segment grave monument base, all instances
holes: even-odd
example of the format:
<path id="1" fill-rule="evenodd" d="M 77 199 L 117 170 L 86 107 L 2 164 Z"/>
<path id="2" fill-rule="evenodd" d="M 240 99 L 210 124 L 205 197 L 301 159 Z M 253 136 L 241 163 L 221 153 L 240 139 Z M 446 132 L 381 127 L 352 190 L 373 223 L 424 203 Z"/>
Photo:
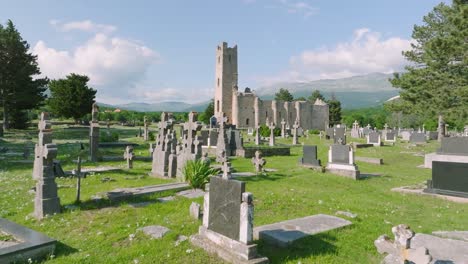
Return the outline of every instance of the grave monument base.
<path id="1" fill-rule="evenodd" d="M 432 170 L 432 162 L 435 161 L 455 162 L 462 163 L 468 163 L 468 156 L 458 155 L 440 154 L 433 152 L 435 153 L 430 153 L 425 155 L 424 167 L 427 168 L 431 168 Z"/>
<path id="2" fill-rule="evenodd" d="M 337 175 L 347 177 L 356 180 L 360 179 L 360 171 L 359 171 L 357 166 L 348 164 L 347 164 L 328 163 L 326 167 L 326 171 Z"/>
<path id="3" fill-rule="evenodd" d="M 212 231 L 203 226 L 199 226 L 199 233 L 190 237 L 190 240 L 193 245 L 203 248 L 207 252 L 215 254 L 226 261 L 235 264 L 264 264 L 269 263 L 268 258 L 257 255 L 257 245 L 253 244 L 247 245 Z"/>

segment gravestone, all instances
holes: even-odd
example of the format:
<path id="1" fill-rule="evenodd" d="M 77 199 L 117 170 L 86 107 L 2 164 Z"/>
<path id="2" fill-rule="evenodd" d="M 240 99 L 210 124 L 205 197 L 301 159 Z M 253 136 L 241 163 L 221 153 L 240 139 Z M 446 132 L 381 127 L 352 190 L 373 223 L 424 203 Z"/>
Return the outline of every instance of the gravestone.
<path id="1" fill-rule="evenodd" d="M 124 154 L 124 159 L 126 159 L 127 163 L 127 167 L 128 169 L 132 169 L 133 167 L 133 158 L 134 160 L 133 146 L 129 145 L 128 147 L 127 145 Z"/>
<path id="2" fill-rule="evenodd" d="M 377 132 L 371 132 L 366 136 L 367 138 L 367 144 L 371 144 L 375 146 L 382 146 L 381 137 L 381 135 Z"/>
<path id="3" fill-rule="evenodd" d="M 219 135 L 218 131 L 217 131 L 214 129 L 210 129 L 209 133 L 208 144 L 206 145 L 211 146 L 217 143 L 218 139 L 218 135 Z"/>
<path id="4" fill-rule="evenodd" d="M 457 155 L 461 155 L 468 156 L 468 138 L 464 137 L 443 137 L 441 141 L 441 146 L 437 151 L 438 154 Z"/>
<path id="5" fill-rule="evenodd" d="M 90 150 L 89 154 L 91 163 L 92 162 L 97 162 L 98 160 L 99 137 L 99 131 L 100 131 L 98 119 L 99 111 L 99 106 L 98 108 L 96 101 L 92 106 L 92 120 L 90 125 L 89 146 Z"/>
<path id="6" fill-rule="evenodd" d="M 182 147 L 177 153 L 177 176 L 182 178 L 183 174 L 183 169 L 188 160 L 197 160 L 201 158 L 202 152 L 202 148 L 201 143 L 197 135 L 197 131 L 199 131 L 202 127 L 201 123 L 197 121 L 197 112 L 190 112 L 188 121 L 183 124 L 183 134 Z"/>
<path id="7" fill-rule="evenodd" d="M 428 180 L 427 187 L 424 191 L 430 193 L 436 193 L 446 195 L 463 197 L 468 198 L 468 163 L 449 162 L 439 161 L 432 161 L 432 179 Z"/>
<path id="8" fill-rule="evenodd" d="M 207 251 L 216 254 L 227 262 L 239 264 L 256 263 L 268 263 L 268 259 L 257 255 L 257 248 L 253 241 L 253 219 L 254 215 L 253 198 L 252 194 L 245 192 L 245 183 L 240 181 L 218 177 L 211 177 L 209 185 L 207 186 L 208 190 L 205 194 L 204 201 L 203 225 L 199 229 L 199 233 L 189 238 L 194 245 L 201 247 Z"/>
<path id="9" fill-rule="evenodd" d="M 270 130 L 270 133 L 269 146 L 274 146 L 275 144 L 275 139 L 274 130 L 276 126 L 275 125 L 272 121 L 270 124 L 267 124 Z"/>
<path id="10" fill-rule="evenodd" d="M 201 143 L 203 146 L 207 146 L 208 144 L 209 135 L 210 131 L 206 130 L 202 130 L 201 132 L 200 130 L 200 139 Z"/>
<path id="11" fill-rule="evenodd" d="M 161 120 L 158 125 L 159 129 L 159 133 L 156 140 L 156 145 L 153 152 L 152 165 L 151 175 L 158 177 L 176 177 L 176 170 L 171 170 L 169 174 L 170 163 L 169 162 L 169 157 L 171 153 L 175 155 L 177 144 L 176 135 L 173 129 L 173 123 L 170 114 L 163 112 L 161 115 Z"/>
<path id="12" fill-rule="evenodd" d="M 300 137 L 304 136 L 304 129 L 302 127 L 298 127 L 297 132 L 297 136 L 301 136 Z"/>
<path id="13" fill-rule="evenodd" d="M 329 139 L 334 138 L 334 129 L 332 126 L 331 128 L 327 128 L 326 131 L 326 139 Z"/>
<path id="14" fill-rule="evenodd" d="M 256 127 L 255 138 L 255 145 L 260 145 L 261 139 L 260 140 L 259 126 Z"/>
<path id="15" fill-rule="evenodd" d="M 261 151 L 257 150 L 255 153 L 255 157 L 252 157 L 251 162 L 252 160 L 252 164 L 256 167 L 255 168 L 257 174 L 263 172 L 263 168 L 266 163 L 266 161 L 263 157 L 262 159 L 262 155 Z"/>
<path id="16" fill-rule="evenodd" d="M 429 153 L 425 155 L 424 168 L 432 168 L 433 161 L 457 162 L 460 163 L 468 163 L 468 137 L 445 137 L 441 139 L 441 147 L 434 153 Z"/>
<path id="17" fill-rule="evenodd" d="M 254 132 L 254 129 L 250 127 L 249 127 L 247 131 L 247 134 L 250 136 L 252 136 Z"/>
<path id="18" fill-rule="evenodd" d="M 145 141 L 148 141 L 149 139 L 149 129 L 148 125 L 149 127 L 148 121 L 146 116 L 144 116 L 144 127 L 143 136 Z"/>
<path id="19" fill-rule="evenodd" d="M 224 121 L 219 122 L 219 128 L 218 139 L 216 147 L 216 160 L 217 162 L 221 162 L 223 158 L 223 151 L 226 156 L 230 156 L 232 155 L 230 147 L 231 145 L 227 136 L 227 132 L 226 130 Z"/>
<path id="20" fill-rule="evenodd" d="M 346 144 L 345 128 L 343 127 L 338 127 L 334 128 L 334 144 L 337 144 L 338 141 L 341 137 L 342 144 Z"/>
<path id="21" fill-rule="evenodd" d="M 396 136 L 394 132 L 387 132 L 386 135 L 385 141 L 390 142 L 396 142 Z"/>
<path id="22" fill-rule="evenodd" d="M 37 181 L 36 185 L 35 200 L 34 215 L 37 219 L 41 219 L 48 215 L 52 215 L 56 213 L 60 213 L 60 200 L 57 191 L 57 185 L 55 182 L 55 178 L 53 170 L 53 161 L 57 154 L 57 146 L 52 143 L 52 134 L 51 123 L 49 120 L 48 113 L 43 112 L 41 115 L 41 119 L 38 125 L 39 129 L 39 140 L 35 147 L 35 161 L 33 171 L 33 178 Z"/>
<path id="23" fill-rule="evenodd" d="M 426 131 L 426 135 L 429 140 L 437 140 L 438 138 L 438 132 L 436 131 Z"/>
<path id="24" fill-rule="evenodd" d="M 303 166 L 315 168 L 320 168 L 321 170 L 321 162 L 318 158 L 317 153 L 317 146 L 313 145 L 304 145 L 303 148 L 303 156 L 300 160 L 300 162 Z"/>
<path id="25" fill-rule="evenodd" d="M 299 143 L 298 140 L 298 133 L 299 123 L 298 119 L 296 119 L 294 124 L 293 127 L 293 140 L 292 144 L 295 145 L 297 145 Z"/>
<path id="26" fill-rule="evenodd" d="M 284 119 L 284 117 L 281 122 L 281 137 L 284 138 L 286 137 L 286 123 Z"/>
<path id="27" fill-rule="evenodd" d="M 409 139 L 409 142 L 415 144 L 421 144 L 426 143 L 426 137 L 425 133 L 412 133 Z"/>
<path id="28" fill-rule="evenodd" d="M 353 126 L 351 132 L 351 137 L 354 138 L 359 138 L 361 137 L 359 124 L 356 119 L 353 124 Z"/>
<path id="29" fill-rule="evenodd" d="M 409 141 L 411 136 L 411 132 L 406 130 L 401 130 L 403 131 L 399 131 L 401 132 L 399 133 L 402 139 L 402 140 L 407 141 Z"/>
<path id="30" fill-rule="evenodd" d="M 354 162 L 354 153 L 352 148 L 348 145 L 335 144 L 330 146 L 328 156 L 329 161 L 327 165 L 326 170 L 332 173 L 343 176 L 352 178 L 356 180 L 360 178 L 360 173 L 357 166 Z"/>

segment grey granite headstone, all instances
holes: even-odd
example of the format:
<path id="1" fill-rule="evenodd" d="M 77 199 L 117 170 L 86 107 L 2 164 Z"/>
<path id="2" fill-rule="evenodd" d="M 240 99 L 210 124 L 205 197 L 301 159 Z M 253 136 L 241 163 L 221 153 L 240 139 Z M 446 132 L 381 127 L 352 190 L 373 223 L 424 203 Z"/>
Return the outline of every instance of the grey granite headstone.
<path id="1" fill-rule="evenodd" d="M 331 146 L 332 156 L 332 162 L 334 163 L 338 163 L 349 164 L 350 160 L 349 159 L 349 148 L 351 148 L 347 145 L 340 145 L 336 144 L 338 145 L 333 145 Z"/>
<path id="2" fill-rule="evenodd" d="M 330 139 L 334 137 L 334 128 L 327 128 L 326 131 L 326 139 Z"/>
<path id="3" fill-rule="evenodd" d="M 439 154 L 443 154 L 456 155 L 468 156 L 468 137 L 443 137 L 441 141 L 441 148 L 437 150 L 438 155 Z"/>
<path id="4" fill-rule="evenodd" d="M 395 133 L 393 132 L 387 132 L 386 135 L 386 140 L 389 141 L 395 141 Z"/>
<path id="5" fill-rule="evenodd" d="M 468 163 L 445 162 L 439 161 L 432 161 L 432 180 L 428 181 L 428 188 L 424 190 L 425 192 L 464 197 L 468 197 Z"/>
<path id="6" fill-rule="evenodd" d="M 202 145 L 208 145 L 209 131 L 207 130 L 203 130 L 199 133 L 201 133 L 201 137 L 200 142 L 201 140 Z"/>
<path id="7" fill-rule="evenodd" d="M 321 163 L 317 156 L 317 146 L 313 145 L 304 145 L 303 148 L 303 152 L 302 163 L 303 165 L 316 166 L 321 166 Z"/>
<path id="8" fill-rule="evenodd" d="M 409 142 L 412 143 L 426 143 L 426 137 L 425 133 L 413 133 L 410 135 Z"/>
<path id="9" fill-rule="evenodd" d="M 369 136 L 369 142 L 367 143 L 379 143 L 379 139 L 380 135 L 378 132 L 371 132 L 367 135 Z"/>
<path id="10" fill-rule="evenodd" d="M 239 213 L 242 200 L 242 195 L 245 191 L 245 183 L 237 180 L 226 180 L 219 177 L 213 177 L 210 179 L 209 204 L 209 222 L 208 229 L 235 240 L 239 240 L 240 222 Z"/>
<path id="11" fill-rule="evenodd" d="M 345 135 L 345 128 L 343 127 L 338 127 L 334 128 L 334 136 L 336 137 L 343 138 Z"/>

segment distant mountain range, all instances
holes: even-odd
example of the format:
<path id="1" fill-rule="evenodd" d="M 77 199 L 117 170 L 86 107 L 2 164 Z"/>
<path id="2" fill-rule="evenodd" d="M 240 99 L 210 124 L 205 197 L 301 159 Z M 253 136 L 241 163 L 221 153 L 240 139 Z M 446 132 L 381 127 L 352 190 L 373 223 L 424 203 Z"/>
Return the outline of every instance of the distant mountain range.
<path id="1" fill-rule="evenodd" d="M 330 98 L 332 94 L 335 94 L 336 98 L 340 100 L 342 104 L 342 108 L 351 109 L 378 106 L 389 99 L 399 94 L 398 90 L 392 87 L 388 79 L 392 77 L 392 74 L 374 73 L 365 75 L 350 77 L 349 78 L 321 80 L 306 82 L 284 82 L 258 88 L 253 91 L 262 99 L 269 100 L 274 99 L 274 94 L 281 88 L 286 88 L 296 97 L 307 97 L 311 95 L 312 91 L 319 90 L 326 98 Z M 191 104 L 177 101 L 169 102 L 152 103 L 152 104 L 135 102 L 126 104 L 112 105 L 97 103 L 102 106 L 143 112 L 156 111 L 180 112 L 195 111 L 202 112 L 210 102 L 208 97 L 206 102 L 195 104 Z"/>

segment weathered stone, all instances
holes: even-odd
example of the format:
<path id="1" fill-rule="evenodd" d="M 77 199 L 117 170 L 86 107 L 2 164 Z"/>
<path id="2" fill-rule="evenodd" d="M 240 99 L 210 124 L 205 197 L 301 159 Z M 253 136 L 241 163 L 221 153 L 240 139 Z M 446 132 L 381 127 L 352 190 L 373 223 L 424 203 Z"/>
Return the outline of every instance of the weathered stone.
<path id="1" fill-rule="evenodd" d="M 326 167 L 326 170 L 334 174 L 351 178 L 356 180 L 361 178 L 360 173 L 357 167 L 354 162 L 354 153 L 351 147 L 348 145 L 334 144 L 336 145 L 331 145 L 329 151 L 328 155 L 329 161 Z"/>
<path id="2" fill-rule="evenodd" d="M 252 157 L 252 163 L 255 167 L 256 174 L 257 173 L 259 173 L 263 172 L 263 168 L 266 163 L 266 161 L 263 157 L 262 159 L 262 155 L 261 151 L 257 150 L 255 153 L 255 157 Z"/>
<path id="3" fill-rule="evenodd" d="M 197 220 L 201 218 L 200 204 L 193 202 L 192 202 L 189 209 L 190 215 L 192 218 Z"/>
<path id="4" fill-rule="evenodd" d="M 192 199 L 200 197 L 203 197 L 205 193 L 203 190 L 199 189 L 191 189 L 182 191 L 176 193 L 177 196 L 186 197 L 184 198 Z"/>
<path id="5" fill-rule="evenodd" d="M 466 242 L 468 242 L 468 231 L 433 231 L 432 234 L 439 237 L 465 241 Z"/>
<path id="6" fill-rule="evenodd" d="M 212 177 L 210 180 L 209 207 L 210 215 L 208 229 L 216 232 L 235 240 L 239 240 L 239 234 L 240 218 L 239 220 L 240 207 L 242 199 L 242 195 L 245 191 L 245 184 L 246 183 L 234 180 L 227 180 L 217 177 Z"/>
<path id="7" fill-rule="evenodd" d="M 148 226 L 136 229 L 139 231 L 141 231 L 154 239 L 160 239 L 170 231 L 170 229 L 166 228 L 167 227 L 156 225 L 152 225 L 154 226 Z"/>
<path id="8" fill-rule="evenodd" d="M 377 132 L 370 132 L 367 136 L 367 144 L 373 144 L 375 146 L 380 146 L 382 145 L 381 140 L 381 135 Z"/>
<path id="9" fill-rule="evenodd" d="M 92 120 L 90 125 L 89 144 L 89 153 L 90 161 L 93 162 L 97 162 L 98 160 L 99 137 L 100 130 L 98 121 L 99 109 L 96 102 L 92 104 Z"/>
<path id="10" fill-rule="evenodd" d="M 437 150 L 437 154 L 453 155 L 468 156 L 468 137 L 445 137 L 441 139 L 441 147 Z"/>
<path id="11" fill-rule="evenodd" d="M 435 236 L 424 234 L 416 234 L 411 240 L 411 248 L 418 248 L 422 247 L 427 248 L 432 258 L 435 263 L 465 263 L 468 259 L 468 242 L 457 240 L 440 238 Z"/>
<path id="12" fill-rule="evenodd" d="M 153 154 L 152 166 L 151 175 L 159 177 L 176 177 L 176 170 L 171 170 L 171 174 L 169 174 L 169 155 L 172 153 L 176 153 L 177 140 L 176 139 L 175 132 L 173 129 L 173 124 L 172 119 L 170 114 L 163 112 L 161 115 L 161 120 L 159 124 L 159 132 L 158 136 L 156 140 L 156 145 Z"/>
<path id="13" fill-rule="evenodd" d="M 327 215 L 320 214 L 301 218 L 284 221 L 272 224 L 261 226 L 254 228 L 254 239 L 260 239 L 264 241 L 281 247 L 285 247 L 297 240 L 307 236 L 312 235 L 347 226 L 352 224 L 351 222 L 341 218 Z"/>
<path id="14" fill-rule="evenodd" d="M 413 133 L 410 135 L 409 142 L 415 144 L 419 144 L 426 143 L 426 137 L 425 133 Z"/>
<path id="15" fill-rule="evenodd" d="M 127 161 L 127 167 L 128 169 L 132 169 L 133 167 L 133 161 L 134 157 L 133 148 L 132 146 L 127 146 L 124 153 L 124 159 L 128 160 Z"/>

